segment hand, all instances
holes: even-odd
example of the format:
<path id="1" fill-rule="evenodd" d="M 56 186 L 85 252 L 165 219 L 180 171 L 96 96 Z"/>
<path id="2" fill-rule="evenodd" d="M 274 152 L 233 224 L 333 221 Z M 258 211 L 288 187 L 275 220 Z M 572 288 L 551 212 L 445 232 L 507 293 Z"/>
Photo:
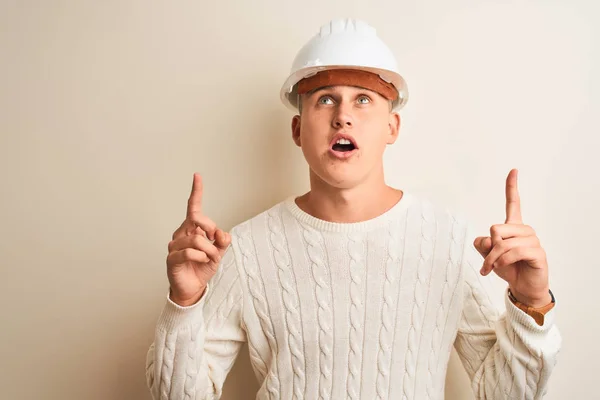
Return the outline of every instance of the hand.
<path id="1" fill-rule="evenodd" d="M 509 174 L 506 181 L 506 219 L 505 224 L 493 225 L 490 229 L 491 236 L 475 238 L 474 246 L 485 259 L 481 271 L 482 276 L 488 275 L 492 270 L 501 278 L 507 282 L 512 293 L 520 302 L 534 308 L 545 306 L 551 302 L 551 297 L 549 293 L 548 268 L 546 254 L 533 228 L 522 223 L 520 199 L 517 184 L 517 169 L 512 169 Z"/>
<path id="2" fill-rule="evenodd" d="M 188 201 L 186 218 L 178 229 L 173 233 L 173 240 L 168 244 L 167 273 L 171 288 L 170 297 L 172 301 L 181 306 L 187 306 L 195 304 L 202 297 L 208 282 L 216 272 L 220 261 L 231 242 L 231 235 L 217 228 L 216 224 L 202 213 L 202 198 L 203 190 L 202 179 L 200 175 L 194 174 L 192 190 Z"/>

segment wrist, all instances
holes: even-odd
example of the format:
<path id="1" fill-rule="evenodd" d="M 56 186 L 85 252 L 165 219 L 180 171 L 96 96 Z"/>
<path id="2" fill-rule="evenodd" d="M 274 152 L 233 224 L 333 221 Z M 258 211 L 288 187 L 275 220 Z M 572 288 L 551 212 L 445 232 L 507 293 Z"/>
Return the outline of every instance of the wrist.
<path id="1" fill-rule="evenodd" d="M 191 297 L 181 298 L 173 293 L 172 289 L 170 289 L 169 296 L 170 300 L 176 304 L 181 307 L 188 307 L 198 303 L 203 296 L 206 290 L 206 286 L 202 287 L 195 295 Z"/>
<path id="2" fill-rule="evenodd" d="M 522 294 L 510 287 L 509 286 L 509 291 L 513 298 L 520 303 L 528 307 L 534 308 L 540 308 L 548 305 L 553 302 L 553 298 L 550 292 L 550 289 L 548 288 L 538 294 L 530 294 L 526 295 Z"/>

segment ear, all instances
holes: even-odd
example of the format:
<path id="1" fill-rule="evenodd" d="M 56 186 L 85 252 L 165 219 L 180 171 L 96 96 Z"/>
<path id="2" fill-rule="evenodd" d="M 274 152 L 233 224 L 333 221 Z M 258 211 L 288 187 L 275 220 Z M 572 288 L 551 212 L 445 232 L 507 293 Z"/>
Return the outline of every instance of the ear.
<path id="1" fill-rule="evenodd" d="M 387 143 L 390 144 L 394 144 L 397 139 L 399 135 L 399 131 L 401 122 L 401 119 L 399 114 L 395 112 L 391 112 L 389 116 L 389 120 L 388 124 L 389 130 L 388 140 Z"/>
<path id="2" fill-rule="evenodd" d="M 300 129 L 301 125 L 301 116 L 297 115 L 293 117 L 291 125 L 292 133 L 292 137 L 295 143 L 298 147 L 301 147 Z"/>

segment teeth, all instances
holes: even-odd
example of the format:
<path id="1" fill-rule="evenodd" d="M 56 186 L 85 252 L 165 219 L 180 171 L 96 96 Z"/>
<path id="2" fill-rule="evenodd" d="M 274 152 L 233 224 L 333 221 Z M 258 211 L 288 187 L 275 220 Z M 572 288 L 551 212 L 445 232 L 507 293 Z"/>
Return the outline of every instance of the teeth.
<path id="1" fill-rule="evenodd" d="M 348 145 L 352 143 L 351 141 L 347 139 L 342 138 L 340 139 L 335 143 L 343 145 Z"/>

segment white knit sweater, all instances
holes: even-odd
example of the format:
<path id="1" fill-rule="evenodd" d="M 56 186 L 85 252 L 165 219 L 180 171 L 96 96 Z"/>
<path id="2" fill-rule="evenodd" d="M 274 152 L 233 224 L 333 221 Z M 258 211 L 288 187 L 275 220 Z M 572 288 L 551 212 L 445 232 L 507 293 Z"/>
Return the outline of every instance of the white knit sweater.
<path id="1" fill-rule="evenodd" d="M 561 344 L 560 334 L 554 323 L 554 310 L 547 313 L 543 327 L 512 304 L 506 295 L 506 312 L 499 316 L 488 295 L 491 289 L 489 279 L 478 274 L 484 259 L 473 247 L 474 236 L 466 219 L 407 192 L 400 202 L 387 212 L 371 220 L 357 223 L 332 223 L 317 219 L 302 211 L 292 197 L 232 229 L 232 243 L 203 298 L 195 305 L 183 308 L 167 300 L 156 329 L 155 340 L 148 353 L 146 370 L 147 382 L 154 399 L 211 399 L 220 397 L 223 383 L 243 343 L 248 342 L 254 372 L 261 385 L 256 399 L 442 399 L 449 355 L 454 344 L 472 381 L 473 389 L 477 399 L 542 399 Z"/>

